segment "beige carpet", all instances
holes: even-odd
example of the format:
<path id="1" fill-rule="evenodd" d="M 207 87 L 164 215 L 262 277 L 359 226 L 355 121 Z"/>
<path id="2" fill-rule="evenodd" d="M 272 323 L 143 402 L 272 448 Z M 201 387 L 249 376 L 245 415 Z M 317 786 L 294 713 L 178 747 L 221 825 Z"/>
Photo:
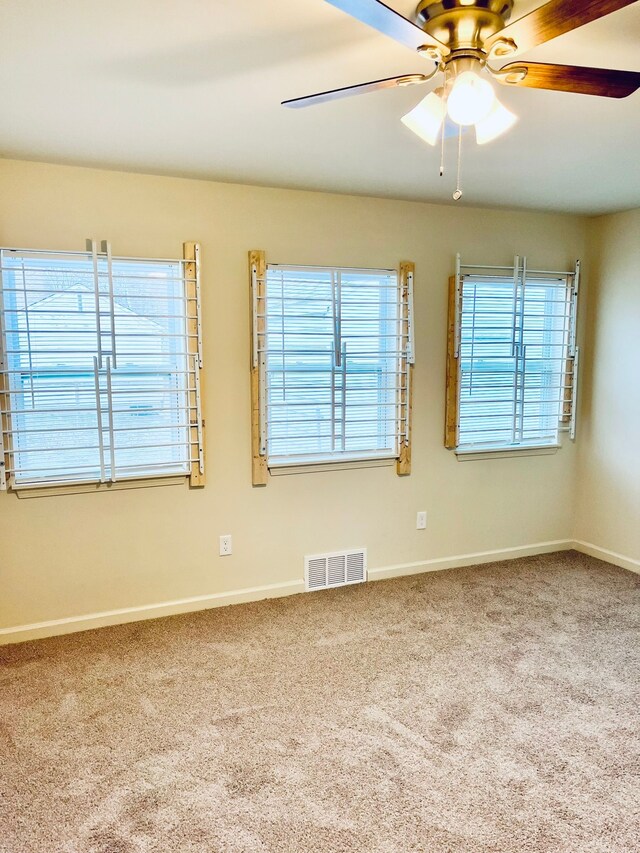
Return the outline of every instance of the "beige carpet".
<path id="1" fill-rule="evenodd" d="M 207 853 L 290 853 L 356 851 L 360 853 L 541 853 L 636 853 L 640 850 L 639 577 L 574 552 L 413 577 L 96 631 L 0 649 L 0 850 L 4 853 Z"/>

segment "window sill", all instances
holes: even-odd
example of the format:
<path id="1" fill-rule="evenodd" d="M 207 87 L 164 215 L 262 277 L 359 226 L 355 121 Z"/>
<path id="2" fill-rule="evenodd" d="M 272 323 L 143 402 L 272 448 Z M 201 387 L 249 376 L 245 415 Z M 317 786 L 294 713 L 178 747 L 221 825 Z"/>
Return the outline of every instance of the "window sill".
<path id="1" fill-rule="evenodd" d="M 387 467 L 395 465 L 397 461 L 396 457 L 372 457 L 366 458 L 335 460 L 322 460 L 313 462 L 293 461 L 286 463 L 270 463 L 268 467 L 271 476 L 278 476 L 319 472 L 327 472 L 353 469 Z"/>
<path id="2" fill-rule="evenodd" d="M 188 474 L 178 476 L 116 481 L 115 483 L 75 483 L 50 485 L 14 487 L 8 491 L 21 499 L 29 499 L 42 497 L 104 492 L 165 486 L 182 485 L 188 478 Z"/>
<path id="3" fill-rule="evenodd" d="M 461 450 L 459 449 L 454 451 L 458 461 L 473 461 L 500 458 L 515 458 L 531 456 L 539 456 L 554 455 L 560 449 L 561 445 L 544 445 L 542 446 L 533 446 L 515 447 L 500 449 L 477 449 Z"/>

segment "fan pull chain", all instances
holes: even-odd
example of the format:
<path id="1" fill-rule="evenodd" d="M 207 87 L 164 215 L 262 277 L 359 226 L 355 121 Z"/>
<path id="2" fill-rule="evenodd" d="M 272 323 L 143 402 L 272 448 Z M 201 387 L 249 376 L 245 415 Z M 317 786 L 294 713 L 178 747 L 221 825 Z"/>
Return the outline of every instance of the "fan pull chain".
<path id="1" fill-rule="evenodd" d="M 443 177 L 445 168 L 445 124 L 443 120 L 441 132 L 441 152 L 440 173 L 440 177 Z"/>
<path id="2" fill-rule="evenodd" d="M 457 170 L 457 176 L 456 189 L 453 195 L 453 199 L 457 201 L 461 199 L 463 194 L 461 187 L 461 170 L 462 148 L 462 128 L 459 124 L 458 129 L 458 147 Z"/>

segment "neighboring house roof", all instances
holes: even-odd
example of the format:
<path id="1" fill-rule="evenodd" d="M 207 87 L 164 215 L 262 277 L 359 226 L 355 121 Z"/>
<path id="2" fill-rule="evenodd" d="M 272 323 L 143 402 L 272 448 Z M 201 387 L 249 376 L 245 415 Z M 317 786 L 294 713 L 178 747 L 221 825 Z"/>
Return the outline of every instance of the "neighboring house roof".
<path id="1" fill-rule="evenodd" d="M 27 312 L 16 313 L 13 329 L 6 329 L 8 336 L 17 335 L 21 343 L 13 348 L 31 352 L 31 361 L 36 363 L 38 367 L 49 367 L 67 362 L 83 363 L 95 347 L 96 321 L 94 290 L 82 284 L 75 284 L 28 305 Z M 114 306 L 115 324 L 119 353 L 127 363 L 135 362 L 136 355 L 159 356 L 164 358 L 168 353 L 167 338 L 163 336 L 166 326 L 119 304 L 116 299 Z M 110 309 L 107 295 L 100 295 L 101 329 L 103 338 L 110 333 L 110 322 L 106 314 Z M 87 304 L 78 306 L 78 299 Z"/>
<path id="2" fill-rule="evenodd" d="M 91 296 L 91 306 L 86 313 L 86 317 L 92 317 L 91 311 L 95 309 L 95 301 L 94 290 L 80 283 L 77 283 L 29 303 L 28 310 L 37 308 L 38 312 L 50 307 L 52 311 L 68 310 L 61 307 L 62 299 L 70 294 L 79 294 Z M 134 311 L 119 304 L 116 297 L 114 301 L 114 314 L 123 317 L 129 316 L 137 319 L 142 324 L 149 324 L 157 331 L 163 328 L 161 324 L 146 316 L 141 316 Z M 100 294 L 100 311 L 105 313 L 109 311 L 108 295 Z M 18 313 L 17 317 L 24 319 L 24 315 Z M 82 316 L 84 312 L 78 312 L 78 316 Z M 32 315 L 35 317 L 44 315 Z M 30 324 L 33 322 L 30 317 Z"/>

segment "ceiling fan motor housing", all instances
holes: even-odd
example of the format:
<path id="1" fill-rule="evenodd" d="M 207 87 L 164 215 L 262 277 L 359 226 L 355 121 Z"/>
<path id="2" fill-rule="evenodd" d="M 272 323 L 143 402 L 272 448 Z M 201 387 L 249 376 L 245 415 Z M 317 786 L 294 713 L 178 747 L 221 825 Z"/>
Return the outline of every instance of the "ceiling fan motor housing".
<path id="1" fill-rule="evenodd" d="M 510 62 L 498 68 L 491 65 L 490 60 L 501 62 L 506 57 L 528 50 L 625 7 L 637 4 L 637 0 L 548 0 L 509 24 L 515 0 L 419 0 L 414 23 L 380 0 L 327 0 L 334 6 L 414 51 L 432 63 L 430 73 L 404 75 L 331 90 L 282 102 L 288 107 L 300 107 L 392 87 L 426 83 L 440 72 L 444 72 L 444 94 L 459 92 L 454 101 L 471 100 L 475 99 L 486 80 L 480 75 L 484 69 L 502 84 L 614 98 L 625 98 L 640 89 L 640 72 L 523 61 Z M 502 121 L 509 118 L 502 109 Z M 462 117 L 463 112 L 456 107 L 455 111 Z"/>
<path id="2" fill-rule="evenodd" d="M 476 0 L 470 3 L 463 0 L 440 0 L 436 3 L 431 0 L 421 0 L 416 11 L 416 18 L 421 28 L 451 49 L 452 53 L 459 51 L 481 51 L 484 41 L 502 29 L 511 15 L 514 0 Z"/>

